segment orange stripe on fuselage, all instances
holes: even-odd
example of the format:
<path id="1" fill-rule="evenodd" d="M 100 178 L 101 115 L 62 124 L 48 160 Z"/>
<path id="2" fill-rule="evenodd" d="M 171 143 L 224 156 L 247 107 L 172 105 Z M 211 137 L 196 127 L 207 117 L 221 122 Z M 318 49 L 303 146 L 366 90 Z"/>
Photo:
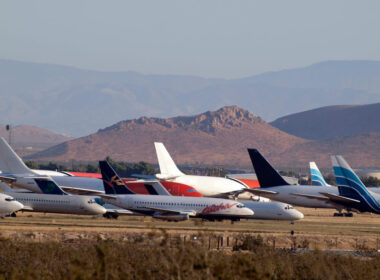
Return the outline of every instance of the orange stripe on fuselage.
<path id="1" fill-rule="evenodd" d="M 251 188 L 255 188 L 260 187 L 259 181 L 254 179 L 244 179 L 234 178 L 234 179 L 239 181 L 246 185 L 247 187 Z"/>

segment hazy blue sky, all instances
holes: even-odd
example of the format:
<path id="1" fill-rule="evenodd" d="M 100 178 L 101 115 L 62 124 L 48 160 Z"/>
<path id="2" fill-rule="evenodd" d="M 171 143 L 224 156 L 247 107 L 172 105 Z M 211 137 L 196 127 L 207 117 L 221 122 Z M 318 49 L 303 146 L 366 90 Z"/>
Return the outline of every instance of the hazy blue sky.
<path id="1" fill-rule="evenodd" d="M 224 1 L 220 0 L 208 1 L 153 0 L 119 1 L 67 1 L 11 1 L 0 1 L 0 58 L 69 65 L 90 69 L 107 70 L 132 70 L 144 73 L 161 74 L 190 74 L 208 77 L 223 77 L 230 78 L 247 76 L 267 71 L 304 66 L 324 60 L 346 60 L 361 59 L 380 60 L 380 1 L 347 0 L 309 1 L 305 0 L 295 1 L 284 0 L 278 1 Z"/>

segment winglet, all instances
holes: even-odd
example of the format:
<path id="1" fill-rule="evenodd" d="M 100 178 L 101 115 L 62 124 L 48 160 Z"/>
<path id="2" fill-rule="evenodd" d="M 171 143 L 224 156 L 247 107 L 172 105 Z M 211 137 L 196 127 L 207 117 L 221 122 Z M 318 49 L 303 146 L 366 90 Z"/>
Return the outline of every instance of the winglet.
<path id="1" fill-rule="evenodd" d="M 107 161 L 99 161 L 99 166 L 101 171 L 104 189 L 105 190 L 105 194 L 113 194 L 111 195 L 120 194 L 135 194 L 135 193 L 125 186 L 125 185 L 117 174 Z"/>
<path id="2" fill-rule="evenodd" d="M 324 178 L 317 166 L 315 162 L 311 162 L 309 163 L 310 167 L 310 171 L 312 183 L 312 185 L 321 186 L 329 186 L 324 179 Z"/>
<path id="3" fill-rule="evenodd" d="M 37 175 L 27 167 L 22 160 L 15 152 L 6 141 L 3 137 L 0 137 L 0 169 L 2 173 L 7 174 L 22 174 Z"/>
<path id="4" fill-rule="evenodd" d="M 249 155 L 261 188 L 274 187 L 276 186 L 289 185 L 282 177 L 270 164 L 261 154 L 257 149 L 248 149 Z"/>
<path id="5" fill-rule="evenodd" d="M 158 160 L 159 163 L 160 173 L 155 176 L 160 179 L 168 179 L 173 178 L 184 175 L 178 168 L 168 152 L 165 147 L 163 143 L 157 142 L 154 143 Z"/>

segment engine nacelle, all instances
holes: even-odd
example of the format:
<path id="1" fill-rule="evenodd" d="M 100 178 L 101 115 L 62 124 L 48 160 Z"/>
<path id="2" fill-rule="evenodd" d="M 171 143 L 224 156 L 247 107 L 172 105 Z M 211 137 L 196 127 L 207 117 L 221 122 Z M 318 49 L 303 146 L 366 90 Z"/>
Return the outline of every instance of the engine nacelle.
<path id="1" fill-rule="evenodd" d="M 189 220 L 189 214 L 176 214 L 178 215 L 168 214 L 159 213 L 157 214 L 153 214 L 152 217 L 158 219 L 169 221 L 182 221 Z"/>

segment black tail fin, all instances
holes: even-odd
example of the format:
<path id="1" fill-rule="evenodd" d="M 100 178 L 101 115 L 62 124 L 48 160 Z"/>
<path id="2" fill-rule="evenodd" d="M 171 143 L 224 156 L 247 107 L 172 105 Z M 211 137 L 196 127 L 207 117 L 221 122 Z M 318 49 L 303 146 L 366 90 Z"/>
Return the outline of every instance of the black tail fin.
<path id="1" fill-rule="evenodd" d="M 125 186 L 125 185 L 114 170 L 109 164 L 107 161 L 99 161 L 99 166 L 101 171 L 104 188 L 106 194 L 135 194 L 135 193 Z"/>
<path id="2" fill-rule="evenodd" d="M 43 194 L 66 195 L 68 195 L 56 184 L 55 180 L 54 182 L 51 178 L 35 178 L 34 180 L 37 184 L 38 186 L 41 190 Z"/>
<path id="3" fill-rule="evenodd" d="M 249 154 L 256 174 L 261 188 L 280 186 L 283 185 L 289 185 L 282 177 L 270 164 L 261 154 L 257 149 L 248 149 Z"/>

